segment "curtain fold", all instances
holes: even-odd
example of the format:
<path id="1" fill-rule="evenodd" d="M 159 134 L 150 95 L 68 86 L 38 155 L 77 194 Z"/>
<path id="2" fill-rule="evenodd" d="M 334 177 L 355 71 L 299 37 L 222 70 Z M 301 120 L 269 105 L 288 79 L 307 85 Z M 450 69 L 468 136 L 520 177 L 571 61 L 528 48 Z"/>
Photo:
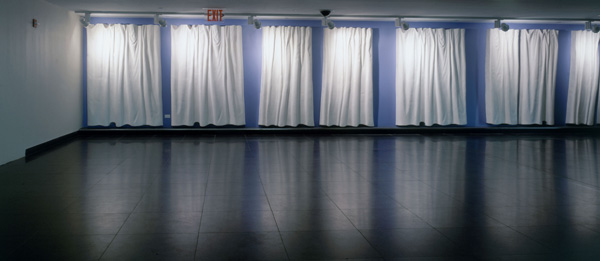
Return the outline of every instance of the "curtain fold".
<path id="1" fill-rule="evenodd" d="M 600 34 L 589 31 L 571 31 L 571 51 L 570 70 L 566 120 L 566 124 L 578 124 L 593 125 L 595 119 L 596 123 L 600 122 L 600 107 L 597 106 L 600 68 L 599 48 Z"/>
<path id="2" fill-rule="evenodd" d="M 301 125 L 314 126 L 313 103 L 312 62 L 312 31 L 310 27 L 279 27 L 269 26 L 261 28 L 263 32 L 262 51 L 262 68 L 259 113 L 259 125 L 266 126 L 296 126 Z"/>
<path id="3" fill-rule="evenodd" d="M 486 123 L 491 124 L 518 124 L 518 108 L 519 76 L 519 30 L 509 30 L 505 32 L 498 29 L 489 29 L 487 32 L 486 55 L 485 78 Z"/>
<path id="4" fill-rule="evenodd" d="M 434 124 L 447 125 L 453 124 L 466 125 L 466 90 L 464 36 L 464 29 L 436 29 L 424 28 L 404 30 L 398 28 L 396 32 L 396 42 L 397 46 L 396 59 L 396 125 L 418 125 L 422 122 L 429 127 Z"/>
<path id="5" fill-rule="evenodd" d="M 160 48 L 160 28 L 156 25 L 146 25 L 96 24 L 87 27 L 87 108 L 88 126 L 107 126 L 114 122 L 117 127 L 125 125 L 138 126 L 146 125 L 159 126 L 163 124 L 162 117 L 161 63 Z"/>
<path id="6" fill-rule="evenodd" d="M 555 85 L 558 51 L 558 30 L 521 30 L 520 34 L 520 73 L 519 96 L 519 124 L 541 124 L 544 122 L 549 125 L 554 125 L 554 111 Z"/>
<path id="7" fill-rule="evenodd" d="M 193 125 L 196 121 L 202 126 L 211 125 L 245 125 L 244 88 L 243 76 L 242 33 L 241 26 L 195 25 L 191 26 L 183 25 L 181 26 L 171 26 L 171 88 L 172 126 Z"/>
<path id="8" fill-rule="evenodd" d="M 323 62 L 322 86 L 320 115 L 320 125 L 329 126 L 356 126 L 363 125 L 374 126 L 373 113 L 373 97 L 372 28 L 333 28 L 335 29 L 324 29 Z"/>

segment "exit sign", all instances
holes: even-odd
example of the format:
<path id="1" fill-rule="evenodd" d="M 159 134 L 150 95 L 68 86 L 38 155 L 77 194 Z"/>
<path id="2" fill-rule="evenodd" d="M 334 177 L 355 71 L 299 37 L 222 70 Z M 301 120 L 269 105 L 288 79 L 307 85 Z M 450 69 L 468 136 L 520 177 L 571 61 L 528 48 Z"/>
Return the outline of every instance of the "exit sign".
<path id="1" fill-rule="evenodd" d="M 224 16 L 223 11 L 222 9 L 208 9 L 207 12 L 207 21 L 222 21 L 222 17 Z"/>

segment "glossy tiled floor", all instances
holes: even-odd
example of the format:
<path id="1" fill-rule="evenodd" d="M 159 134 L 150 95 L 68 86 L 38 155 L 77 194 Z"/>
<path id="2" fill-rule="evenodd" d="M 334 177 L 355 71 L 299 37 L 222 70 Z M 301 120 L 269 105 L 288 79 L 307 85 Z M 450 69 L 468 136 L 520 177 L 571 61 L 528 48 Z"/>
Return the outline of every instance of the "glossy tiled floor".
<path id="1" fill-rule="evenodd" d="M 58 260 L 192 260 L 249 259 L 288 260 L 324 259 L 399 260 L 598 260 L 600 253 L 600 138 L 592 136 L 540 136 L 490 135 L 486 136 L 420 135 L 324 135 L 320 136 L 187 136 L 162 137 L 136 136 L 81 138 L 29 161 L 20 160 L 0 167 L 0 259 Z"/>

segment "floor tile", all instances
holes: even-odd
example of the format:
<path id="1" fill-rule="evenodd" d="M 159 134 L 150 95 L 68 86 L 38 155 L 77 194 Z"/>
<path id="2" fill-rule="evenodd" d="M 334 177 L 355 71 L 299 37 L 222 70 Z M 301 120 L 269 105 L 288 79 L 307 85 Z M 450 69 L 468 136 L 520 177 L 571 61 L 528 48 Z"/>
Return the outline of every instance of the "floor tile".
<path id="1" fill-rule="evenodd" d="M 196 251 L 196 260 L 217 260 L 221 259 L 234 260 L 287 260 L 287 256 L 280 236 L 278 232 L 256 232 L 252 233 L 199 233 L 198 243 Z"/>
<path id="2" fill-rule="evenodd" d="M 344 209 L 343 212 L 354 225 L 357 229 L 380 229 L 403 228 L 430 228 L 430 225 L 425 222 L 420 218 L 405 209 L 396 208 L 388 209 L 378 208 L 380 209 Z"/>
<path id="3" fill-rule="evenodd" d="M 135 208 L 134 212 L 200 212 L 203 210 L 204 200 L 204 196 L 172 196 L 161 194 L 146 194 Z"/>
<path id="4" fill-rule="evenodd" d="M 108 194 L 102 197 L 94 197 L 78 198 L 65 209 L 66 212 L 71 213 L 131 213 L 135 208 L 140 201 L 142 196 L 123 197 L 117 196 L 113 196 Z"/>
<path id="5" fill-rule="evenodd" d="M 262 195 L 250 195 L 246 196 L 240 195 L 206 195 L 204 198 L 204 202 L 203 211 L 240 211 L 263 210 L 271 210 L 269 203 L 266 196 Z"/>
<path id="6" fill-rule="evenodd" d="M 374 248 L 382 254 L 386 258 L 428 257 L 451 257 L 459 254 L 458 250 L 453 243 L 436 230 L 431 228 L 403 228 L 399 229 L 395 229 L 359 230 Z"/>
<path id="7" fill-rule="evenodd" d="M 600 234 L 589 229 L 583 226 L 573 225 L 571 226 L 546 226 L 524 227 L 512 227 L 517 231 L 538 242 L 550 249 L 551 252 L 564 257 L 591 256 L 595 256 L 600 257 Z"/>
<path id="8" fill-rule="evenodd" d="M 538 255 L 549 254 L 550 250 L 535 241 L 520 233 L 508 227 L 466 227 L 462 228 L 436 228 L 439 231 L 455 243 L 461 253 L 469 255 L 483 256 L 504 255 Z"/>
<path id="9" fill-rule="evenodd" d="M 339 209 L 315 209 L 313 210 L 301 210 L 279 211 L 273 211 L 278 227 L 280 231 L 308 231 L 331 230 L 346 230 L 355 229 L 355 228 L 345 215 Z"/>
<path id="10" fill-rule="evenodd" d="M 450 227 L 469 227 L 492 226 L 505 226 L 505 225 L 494 219 L 484 214 L 484 212 L 477 208 L 473 208 L 469 206 L 463 207 L 450 207 L 428 208 L 414 208 L 409 210 L 428 224 L 435 228 Z"/>
<path id="11" fill-rule="evenodd" d="M 271 209 L 275 211 L 286 210 L 300 210 L 323 209 L 337 209 L 337 207 L 330 199 L 330 198 L 324 195 L 269 195 L 268 198 Z"/>
<path id="12" fill-rule="evenodd" d="M 39 235 L 31 238 L 20 248 L 16 251 L 16 255 L 23 260 L 98 260 L 106 249 L 114 237 L 114 235 Z"/>
<path id="13" fill-rule="evenodd" d="M 331 199 L 335 204 L 335 205 L 341 209 L 352 209 L 375 208 L 403 208 L 397 201 L 390 197 L 384 194 L 334 194 L 328 195 Z"/>
<path id="14" fill-rule="evenodd" d="M 132 213 L 127 220 L 119 232 L 119 234 L 149 234 L 162 233 L 166 234 L 171 233 L 177 234 L 184 233 L 197 233 L 199 229 L 202 213 L 200 212 L 168 212 L 152 213 L 140 212 L 138 213 Z"/>
<path id="15" fill-rule="evenodd" d="M 203 213 L 202 221 L 201 223 L 200 232 L 217 232 L 221 233 L 228 232 L 253 232 L 276 231 L 278 230 L 271 211 L 208 211 Z"/>
<path id="16" fill-rule="evenodd" d="M 121 228 L 129 216 L 129 214 L 115 213 L 61 213 L 57 214 L 49 215 L 44 219 L 44 225 L 38 229 L 38 234 L 72 235 L 115 235 Z"/>
<path id="17" fill-rule="evenodd" d="M 381 256 L 367 241 L 357 230 L 339 230 L 335 231 L 305 232 L 280 232 L 290 260 L 301 260 L 318 259 L 322 260 L 347 259 L 359 259 L 380 258 Z"/>
<path id="18" fill-rule="evenodd" d="M 100 260 L 193 260 L 198 236 L 198 233 L 192 234 L 147 234 L 141 235 L 125 234 L 116 236 Z"/>

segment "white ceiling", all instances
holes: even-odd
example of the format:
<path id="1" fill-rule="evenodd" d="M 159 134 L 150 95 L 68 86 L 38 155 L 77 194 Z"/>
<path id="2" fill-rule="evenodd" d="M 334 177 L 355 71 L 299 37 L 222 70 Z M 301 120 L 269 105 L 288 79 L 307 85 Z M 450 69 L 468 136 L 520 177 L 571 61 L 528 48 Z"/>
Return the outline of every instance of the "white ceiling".
<path id="1" fill-rule="evenodd" d="M 45 0 L 73 11 L 111 11 L 134 12 L 184 12 L 199 13 L 204 12 L 203 8 L 220 8 L 225 9 L 224 13 L 285 14 L 318 14 L 319 9 L 333 9 L 332 15 L 363 15 L 386 16 L 435 16 L 452 17 L 547 18 L 586 19 L 600 20 L 600 0 L 456 0 L 314 0 L 206 0 L 202 1 L 194 0 Z"/>

